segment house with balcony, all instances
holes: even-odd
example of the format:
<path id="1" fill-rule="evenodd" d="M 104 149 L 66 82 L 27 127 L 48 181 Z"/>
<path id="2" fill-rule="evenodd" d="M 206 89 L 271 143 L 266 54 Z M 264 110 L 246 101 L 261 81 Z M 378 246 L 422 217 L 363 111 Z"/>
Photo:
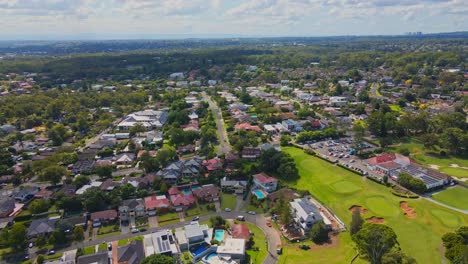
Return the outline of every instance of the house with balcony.
<path id="1" fill-rule="evenodd" d="M 303 230 L 309 230 L 313 225 L 319 221 L 323 221 L 324 219 L 316 206 L 306 198 L 298 198 L 290 202 L 291 213 L 293 217 L 295 226 Z"/>
<path id="2" fill-rule="evenodd" d="M 260 189 L 268 193 L 270 193 L 276 191 L 278 184 L 278 180 L 265 174 L 266 173 L 258 173 L 260 174 L 255 174 L 253 177 L 253 182 L 256 189 Z"/>
<path id="3" fill-rule="evenodd" d="M 139 198 L 141 199 L 131 199 L 125 200 L 123 201 L 121 206 L 119 206 L 119 214 L 121 222 L 129 222 L 133 219 L 138 217 L 142 217 L 146 215 L 145 206 L 143 199 Z"/>

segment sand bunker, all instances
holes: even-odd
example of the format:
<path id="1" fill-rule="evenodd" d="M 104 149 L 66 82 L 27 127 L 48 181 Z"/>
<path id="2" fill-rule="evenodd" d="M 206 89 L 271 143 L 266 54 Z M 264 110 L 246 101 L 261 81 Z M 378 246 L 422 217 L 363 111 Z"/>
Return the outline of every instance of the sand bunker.
<path id="1" fill-rule="evenodd" d="M 366 222 L 377 224 L 383 224 L 385 222 L 384 219 L 384 218 L 373 216 L 365 220 L 368 221 Z"/>
<path id="2" fill-rule="evenodd" d="M 437 170 L 441 169 L 440 168 L 440 166 L 438 165 L 432 164 L 427 165 L 429 166 L 429 168 Z"/>
<path id="3" fill-rule="evenodd" d="M 354 205 L 350 207 L 349 210 L 349 211 L 354 212 L 354 211 L 358 211 L 362 214 L 365 214 L 369 211 L 361 206 L 357 205 Z"/>
<path id="4" fill-rule="evenodd" d="M 417 215 L 414 209 L 410 206 L 409 206 L 407 202 L 402 201 L 401 203 L 400 201 L 400 208 L 404 213 L 405 216 L 409 218 L 415 218 Z"/>

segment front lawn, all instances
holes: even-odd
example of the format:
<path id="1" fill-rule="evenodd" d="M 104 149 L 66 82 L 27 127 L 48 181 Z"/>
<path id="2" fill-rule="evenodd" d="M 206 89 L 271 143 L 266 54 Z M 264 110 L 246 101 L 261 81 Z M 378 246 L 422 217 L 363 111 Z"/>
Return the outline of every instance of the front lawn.
<path id="1" fill-rule="evenodd" d="M 98 234 L 100 235 L 114 232 L 119 230 L 119 226 L 118 223 L 114 223 L 116 224 L 103 224 L 100 228 L 99 226 Z"/>
<path id="2" fill-rule="evenodd" d="M 63 253 L 61 252 L 56 253 L 51 255 L 44 255 L 44 259 L 47 260 L 53 260 L 61 258 L 63 255 Z"/>
<path id="3" fill-rule="evenodd" d="M 148 217 L 139 217 L 135 220 L 136 222 L 136 226 L 140 227 L 143 226 L 148 225 Z"/>
<path id="4" fill-rule="evenodd" d="M 463 187 L 455 186 L 457 187 L 450 188 L 442 191 L 433 195 L 432 197 L 433 199 L 443 203 L 460 209 L 467 210 L 468 210 L 468 189 Z"/>
<path id="5" fill-rule="evenodd" d="M 169 213 L 164 213 L 160 215 L 157 216 L 158 220 L 159 224 L 160 223 L 177 219 L 178 221 L 179 219 L 179 217 L 177 213 L 173 212 L 167 212 Z"/>
<path id="6" fill-rule="evenodd" d="M 132 237 L 128 239 L 123 239 L 118 241 L 118 246 L 121 247 L 119 246 L 124 246 L 133 241 L 143 241 L 143 236 L 135 236 L 137 237 Z"/>
<path id="7" fill-rule="evenodd" d="M 352 214 L 348 209 L 354 205 L 362 206 L 368 210 L 367 214 L 363 215 L 364 219 L 372 216 L 383 217 L 386 225 L 392 227 L 397 235 L 401 247 L 404 252 L 413 257 L 420 263 L 441 263 L 441 258 L 438 249 L 441 244 L 442 235 L 468 223 L 468 216 L 443 207 L 422 199 L 413 200 L 399 197 L 392 195 L 389 188 L 374 182 L 315 157 L 305 154 L 301 149 L 286 147 L 282 150 L 291 154 L 295 161 L 301 177 L 296 181 L 286 182 L 292 187 L 308 191 L 327 206 L 332 209 L 345 224 L 350 224 Z M 286 263 L 349 263 L 356 252 L 348 232 L 339 235 L 340 240 L 337 246 L 330 250 L 330 259 L 325 261 L 324 256 L 328 254 L 323 252 L 330 249 L 302 251 L 298 248 L 292 248 L 290 252 L 286 249 L 285 255 L 288 259 Z M 408 218 L 400 208 L 400 201 L 405 201 L 416 211 L 416 217 Z M 341 182 L 346 182 L 353 186 L 353 192 L 344 192 L 336 189 L 336 185 Z"/>
<path id="8" fill-rule="evenodd" d="M 116 232 L 112 232 L 103 234 L 99 234 L 98 233 L 97 238 L 101 238 L 106 237 L 119 235 L 121 232 L 119 231 L 114 231 Z"/>
<path id="9" fill-rule="evenodd" d="M 250 261 L 250 263 L 257 264 L 261 264 L 265 258 L 267 254 L 267 245 L 266 240 L 267 242 L 265 235 L 262 230 L 253 224 L 249 223 L 245 223 L 253 234 L 253 239 L 254 243 L 252 247 L 246 251 L 246 253 L 249 257 Z"/>
<path id="10" fill-rule="evenodd" d="M 95 246 L 91 246 L 83 248 L 83 255 L 90 255 L 95 253 Z"/>
<path id="11" fill-rule="evenodd" d="M 236 206 L 236 195 L 232 194 L 221 193 L 221 209 L 223 210 L 226 208 L 230 208 L 228 209 L 234 210 Z"/>

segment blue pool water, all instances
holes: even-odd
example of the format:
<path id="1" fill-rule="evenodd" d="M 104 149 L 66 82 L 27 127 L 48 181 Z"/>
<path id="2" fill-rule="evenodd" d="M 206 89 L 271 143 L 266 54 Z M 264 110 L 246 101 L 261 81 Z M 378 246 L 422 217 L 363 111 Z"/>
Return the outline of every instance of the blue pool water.
<path id="1" fill-rule="evenodd" d="M 214 252 L 212 253 L 211 253 L 206 256 L 206 260 L 208 260 L 218 255 L 218 254 Z"/>
<path id="2" fill-rule="evenodd" d="M 254 194 L 256 195 L 258 199 L 262 199 L 266 197 L 265 196 L 263 192 L 259 190 L 254 190 Z"/>
<path id="3" fill-rule="evenodd" d="M 192 191 L 196 190 L 200 188 L 199 186 L 193 186 L 191 187 Z"/>
<path id="4" fill-rule="evenodd" d="M 201 247 L 192 253 L 196 256 L 197 256 L 204 252 L 207 248 L 208 247 Z"/>
<path id="5" fill-rule="evenodd" d="M 216 231 L 215 229 L 215 240 L 219 241 L 220 242 L 224 241 L 224 233 L 225 231 L 221 229 L 217 229 Z"/>
<path id="6" fill-rule="evenodd" d="M 190 189 L 185 189 L 183 190 L 184 194 L 188 195 L 192 193 L 191 192 Z"/>

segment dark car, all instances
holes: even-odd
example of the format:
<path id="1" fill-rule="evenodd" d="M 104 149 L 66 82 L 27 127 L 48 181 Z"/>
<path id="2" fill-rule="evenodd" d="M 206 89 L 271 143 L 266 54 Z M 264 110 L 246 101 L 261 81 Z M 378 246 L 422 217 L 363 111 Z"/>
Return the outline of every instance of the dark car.
<path id="1" fill-rule="evenodd" d="M 146 232 L 148 230 L 146 228 L 142 228 L 138 230 L 141 232 Z"/>

